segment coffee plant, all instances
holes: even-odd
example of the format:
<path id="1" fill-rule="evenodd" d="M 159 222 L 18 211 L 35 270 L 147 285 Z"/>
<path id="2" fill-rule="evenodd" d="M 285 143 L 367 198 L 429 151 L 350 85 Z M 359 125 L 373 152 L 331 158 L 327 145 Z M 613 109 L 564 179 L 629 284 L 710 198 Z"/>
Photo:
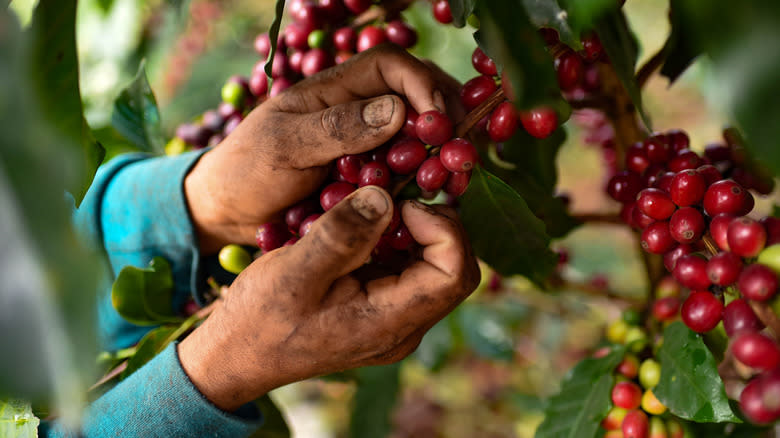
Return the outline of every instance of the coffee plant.
<path id="1" fill-rule="evenodd" d="M 620 0 L 277 0 L 271 28 L 244 42 L 253 47 L 257 61 L 250 70 L 222 72 L 230 79 L 213 85 L 211 107 L 177 126 L 167 142 L 144 64 L 114 103 L 110 128 L 91 131 L 82 113 L 75 46 L 76 0 L 40 0 L 26 29 L 5 10 L 0 25 L 1 82 L 22 86 L 3 86 L 0 110 L 9 127 L 0 156 L 0 230 L 22 264 L 3 261 L 9 299 L 0 319 L 16 336 L 1 342 L 0 389 L 9 395 L 52 403 L 62 417 L 76 422 L 88 383 L 92 346 L 71 340 L 92 338 L 88 318 L 63 317 L 69 310 L 91 307 L 74 290 L 94 290 L 94 256 L 69 238 L 68 208 L 59 201 L 64 189 L 79 203 L 105 153 L 100 142 L 121 142 L 125 149 L 173 155 L 189 150 L 220 146 L 249 112 L 296 83 L 383 43 L 413 50 L 424 39 L 436 46 L 439 34 L 455 27 L 474 35 L 461 62 L 472 74 L 459 88 L 463 113 L 431 111 L 420 114 L 406 104 L 406 123 L 392 140 L 370 152 L 338 158 L 320 191 L 290 207 L 279 221 L 258 225 L 255 248 L 231 244 L 221 249 L 209 277 L 211 303 L 190 303 L 172 310 L 173 281 L 169 262 L 158 256 L 147 266 L 122 268 L 112 287 L 112 303 L 124 319 L 150 329 L 136 346 L 98 355 L 104 372 L 86 396 L 94 396 L 126 377 L 203 321 L 237 273 L 263 254 L 297 242 L 324 213 L 357 188 L 372 184 L 386 189 L 397 202 L 412 198 L 455 206 L 484 269 L 479 294 L 491 306 L 468 302 L 431 330 L 412 359 L 434 373 L 455 360 L 463 346 L 474 356 L 513 363 L 522 349 L 517 312 L 494 304 L 523 280 L 566 318 L 563 292 L 572 290 L 622 311 L 604 326 L 602 336 L 576 353 L 577 363 L 564 378 L 556 395 L 529 403 L 522 394 L 512 394 L 518 406 L 544 412 L 532 429 L 534 437 L 775 437 L 780 413 L 780 297 L 776 297 L 780 270 L 780 220 L 767 206 L 780 170 L 780 105 L 773 98 L 780 90 L 773 74 L 780 65 L 780 6 L 765 0 L 742 6 L 719 0 L 703 4 L 689 0 L 668 1 L 669 34 L 663 47 L 640 66 L 636 34 Z M 642 93 L 651 77 L 662 74 L 672 85 L 695 60 L 711 63 L 734 124 L 709 144 L 694 144 L 684 128 L 655 131 Z M 623 229 L 633 238 L 646 275 L 643 299 L 628 300 L 612 291 L 608 277 L 597 275 L 583 281 L 567 268 L 570 256 L 559 240 L 579 227 L 605 222 Z M 603 193 L 613 201 L 609 211 L 586 215 L 572 214 L 570 197 L 557 191 L 556 159 L 568 133 L 598 147 L 607 173 Z M 354 370 L 325 379 L 357 383 L 349 429 L 352 436 L 385 436 L 391 434 L 390 414 L 401 398 L 399 365 Z M 367 263 L 386 270 L 401 271 L 417 245 L 397 213 Z M 256 436 L 289 436 L 285 419 L 267 395 L 258 401 L 266 422 Z M 205 0 L 190 4 L 201 29 L 211 29 L 224 12 Z M 195 50 L 177 53 L 175 68 L 191 68 L 205 34 L 190 28 L 183 36 Z M 0 406 L 21 413 L 29 430 L 30 406 L 15 400 Z M 424 432 L 395 425 L 396 436 L 439 436 L 440 431 Z M 186 74 L 172 68 L 165 81 L 178 88 Z M 18 379 L 20 369 L 33 378 Z"/>

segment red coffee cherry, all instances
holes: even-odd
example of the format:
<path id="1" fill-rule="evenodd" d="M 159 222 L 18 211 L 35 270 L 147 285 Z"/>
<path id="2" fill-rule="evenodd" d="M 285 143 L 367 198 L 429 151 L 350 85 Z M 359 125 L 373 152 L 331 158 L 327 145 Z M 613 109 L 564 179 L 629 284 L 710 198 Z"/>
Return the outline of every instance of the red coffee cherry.
<path id="1" fill-rule="evenodd" d="M 640 410 L 636 409 L 628 412 L 625 417 L 621 426 L 622 433 L 624 438 L 647 438 L 649 429 L 649 421 L 646 414 Z"/>
<path id="2" fill-rule="evenodd" d="M 744 332 L 737 335 L 731 345 L 731 349 L 735 358 L 745 365 L 765 371 L 772 371 L 780 365 L 780 349 L 774 341 L 762 333 L 756 332 Z"/>
<path id="3" fill-rule="evenodd" d="M 434 192 L 440 189 L 446 182 L 450 173 L 444 166 L 438 156 L 433 156 L 424 161 L 417 171 L 416 180 L 419 187 L 423 190 L 430 192 Z"/>
<path id="4" fill-rule="evenodd" d="M 356 50 L 357 40 L 357 32 L 351 27 L 342 27 L 333 32 L 333 44 L 336 50 L 343 51 L 352 52 Z"/>
<path id="5" fill-rule="evenodd" d="M 372 25 L 368 25 L 363 28 L 358 35 L 357 46 L 357 51 L 362 52 L 381 44 L 387 40 L 385 32 L 381 29 Z"/>
<path id="6" fill-rule="evenodd" d="M 453 137 L 453 123 L 446 114 L 436 110 L 432 110 L 420 114 L 416 122 L 416 132 L 420 140 L 425 143 L 431 145 L 441 145 Z"/>
<path id="7" fill-rule="evenodd" d="M 525 130 L 532 136 L 539 139 L 547 138 L 558 127 L 558 118 L 555 110 L 549 107 L 541 106 L 528 111 L 524 111 L 520 112 L 520 120 Z M 509 83 L 507 82 L 502 82 L 502 86 Z"/>
<path id="8" fill-rule="evenodd" d="M 665 221 L 651 223 L 642 233 L 641 238 L 641 245 L 644 250 L 654 254 L 662 254 L 673 248 L 676 243 L 671 234 L 669 228 L 669 222 Z"/>
<path id="9" fill-rule="evenodd" d="M 456 138 L 445 142 L 441 149 L 440 158 L 442 163 L 447 170 L 454 172 L 468 172 L 475 166 L 479 159 L 478 152 L 472 143 L 465 139 L 461 138 Z"/>
<path id="10" fill-rule="evenodd" d="M 455 196 L 461 196 L 466 190 L 470 181 L 471 176 L 471 172 L 452 172 L 449 176 L 443 188 L 444 191 L 449 194 Z"/>
<path id="11" fill-rule="evenodd" d="M 724 213 L 732 215 L 739 215 L 743 209 L 745 205 L 748 192 L 741 186 L 737 183 L 731 180 L 722 180 L 712 184 L 705 193 L 703 200 L 704 211 L 711 217 Z"/>
<path id="12" fill-rule="evenodd" d="M 496 91 L 498 87 L 493 78 L 489 76 L 480 75 L 466 82 L 461 89 L 460 94 L 462 103 L 467 111 L 470 111 L 477 107 L 489 97 L 492 93 Z"/>
<path id="13" fill-rule="evenodd" d="M 647 188 L 638 193 L 636 207 L 644 214 L 656 220 L 665 220 L 672 216 L 676 209 L 676 206 L 668 193 L 656 188 Z"/>
<path id="14" fill-rule="evenodd" d="M 711 284 L 706 272 L 707 261 L 704 259 L 694 254 L 689 254 L 679 258 L 673 271 L 673 274 L 680 284 L 693 290 L 706 290 Z"/>
<path id="15" fill-rule="evenodd" d="M 255 237 L 258 247 L 265 252 L 272 251 L 282 246 L 290 237 L 289 232 L 285 224 L 279 223 L 266 223 L 257 228 Z"/>
<path id="16" fill-rule="evenodd" d="M 747 266 L 741 272 L 737 281 L 737 287 L 745 298 L 758 301 L 765 301 L 771 299 L 776 294 L 778 286 L 778 280 L 774 271 L 770 268 L 764 265 L 755 263 Z"/>
<path id="17" fill-rule="evenodd" d="M 704 164 L 703 160 L 694 152 L 686 149 L 679 151 L 678 155 L 670 160 L 667 165 L 670 171 L 675 172 L 679 172 L 690 169 L 695 169 Z"/>
<path id="18" fill-rule="evenodd" d="M 358 186 L 362 187 L 370 185 L 381 187 L 385 189 L 389 189 L 392 175 L 388 166 L 383 162 L 374 161 L 368 163 L 360 169 Z"/>
<path id="19" fill-rule="evenodd" d="M 726 251 L 730 250 L 728 242 L 728 227 L 735 217 L 732 215 L 723 213 L 715 216 L 710 222 L 709 230 L 713 239 L 721 250 Z"/>
<path id="20" fill-rule="evenodd" d="M 711 257 L 707 264 L 707 273 L 708 277 L 712 283 L 721 286 L 728 286 L 736 282 L 742 269 L 742 261 L 740 257 L 731 252 L 721 252 Z"/>
<path id="21" fill-rule="evenodd" d="M 643 143 L 639 142 L 629 147 L 626 152 L 625 164 L 627 169 L 639 174 L 643 174 L 650 165 L 650 161 L 647 156 L 646 150 L 643 146 Z"/>
<path id="22" fill-rule="evenodd" d="M 572 50 L 567 50 L 555 59 L 555 67 L 557 71 L 558 84 L 563 92 L 571 91 L 581 83 L 584 69 L 582 61 L 578 54 Z"/>
<path id="23" fill-rule="evenodd" d="M 671 296 L 656 300 L 653 304 L 652 311 L 653 316 L 659 321 L 670 321 L 675 318 L 680 307 L 680 300 L 676 297 Z"/>
<path id="24" fill-rule="evenodd" d="M 690 142 L 688 135 L 684 131 L 680 130 L 671 130 L 666 133 L 667 140 L 672 150 L 673 154 L 678 154 L 682 151 L 689 148 Z"/>
<path id="25" fill-rule="evenodd" d="M 721 301 L 709 292 L 698 291 L 692 292 L 683 304 L 681 311 L 682 321 L 692 330 L 699 333 L 703 333 L 713 329 L 720 321 L 722 317 L 723 305 Z"/>
<path id="26" fill-rule="evenodd" d="M 385 31 L 387 39 L 391 42 L 398 45 L 403 48 L 407 49 L 410 48 L 416 44 L 418 39 L 417 32 L 407 24 L 400 20 L 393 20 L 387 24 Z"/>
<path id="27" fill-rule="evenodd" d="M 668 145 L 666 135 L 660 134 L 648 137 L 643 141 L 648 159 L 653 163 L 666 163 L 671 158 L 672 154 L 670 146 Z"/>
<path id="28" fill-rule="evenodd" d="M 734 300 L 725 307 L 723 315 L 723 322 L 724 328 L 728 336 L 731 337 L 741 332 L 758 332 L 764 328 L 763 324 L 754 313 L 748 302 L 741 298 Z"/>
<path id="29" fill-rule="evenodd" d="M 323 189 L 320 194 L 320 205 L 324 211 L 328 211 L 343 199 L 355 190 L 355 185 L 344 182 L 333 182 Z"/>
<path id="30" fill-rule="evenodd" d="M 503 142 L 509 140 L 515 133 L 518 128 L 520 122 L 518 113 L 511 102 L 506 102 L 499 104 L 489 117 L 487 128 L 488 134 L 493 142 Z"/>
<path id="31" fill-rule="evenodd" d="M 640 404 L 642 395 L 642 390 L 636 383 L 625 381 L 616 384 L 612 389 L 611 396 L 614 405 L 629 410 L 638 408 Z"/>
<path id="32" fill-rule="evenodd" d="M 480 73 L 484 75 L 491 76 L 497 76 L 497 68 L 495 62 L 491 59 L 478 47 L 474 51 L 472 55 L 472 64 L 476 70 Z"/>
<path id="33" fill-rule="evenodd" d="M 684 244 L 680 244 L 673 249 L 665 253 L 663 257 L 664 265 L 669 272 L 673 272 L 674 269 L 679 258 L 685 255 L 695 252 L 692 246 Z"/>
<path id="34" fill-rule="evenodd" d="M 448 0 L 435 0 L 433 4 L 433 16 L 439 23 L 446 24 L 452 23 L 453 18 Z"/>
<path id="35" fill-rule="evenodd" d="M 777 419 L 778 414 L 769 410 L 765 404 L 763 399 L 764 387 L 764 380 L 761 375 L 752 379 L 745 387 L 740 394 L 740 408 L 745 415 L 751 422 L 759 424 L 767 424 L 773 422 Z"/>
<path id="36" fill-rule="evenodd" d="M 391 170 L 397 174 L 402 175 L 410 174 L 418 169 L 422 163 L 428 157 L 428 153 L 425 147 L 419 140 L 411 138 L 406 138 L 395 143 L 388 152 L 387 159 L 387 163 Z"/>
<path id="37" fill-rule="evenodd" d="M 676 174 L 671 182 L 670 191 L 670 195 L 675 204 L 681 207 L 695 205 L 701 201 L 707 188 L 707 184 L 703 176 L 698 173 L 694 170 L 686 170 Z"/>
<path id="38" fill-rule="evenodd" d="M 643 186 L 641 179 L 638 174 L 626 171 L 622 171 L 614 175 L 609 181 L 607 185 L 607 192 L 612 198 L 620 202 L 626 203 L 635 201 L 637 195 Z"/>
<path id="39" fill-rule="evenodd" d="M 694 208 L 690 207 L 684 207 L 674 212 L 669 222 L 669 227 L 671 235 L 677 242 L 687 244 L 697 242 L 701 237 L 706 227 L 705 221 L 701 212 Z"/>
<path id="40" fill-rule="evenodd" d="M 736 254 L 743 257 L 754 257 L 758 255 L 764 247 L 766 242 L 766 231 L 763 225 L 748 217 L 743 217 L 732 220 L 728 227 L 727 234 L 728 245 L 731 251 Z"/>

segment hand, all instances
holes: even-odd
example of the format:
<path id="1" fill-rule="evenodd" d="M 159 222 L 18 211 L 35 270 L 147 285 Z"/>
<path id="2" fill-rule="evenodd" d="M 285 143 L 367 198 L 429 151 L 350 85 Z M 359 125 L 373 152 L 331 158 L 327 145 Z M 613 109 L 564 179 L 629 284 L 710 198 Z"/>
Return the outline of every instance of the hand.
<path id="1" fill-rule="evenodd" d="M 197 231 L 202 254 L 207 255 L 215 252 L 228 243 L 253 244 L 256 228 L 262 224 L 281 217 L 285 209 L 308 196 L 320 187 L 327 176 L 330 163 L 342 155 L 359 153 L 374 149 L 392 138 L 402 127 L 406 116 L 405 105 L 399 95 L 404 96 L 418 112 L 449 108 L 453 117 L 459 116 L 458 83 L 439 69 L 420 61 L 395 45 L 383 45 L 355 56 L 345 63 L 303 81 L 256 108 L 218 147 L 204 155 L 185 179 L 185 193 Z"/>
<path id="2" fill-rule="evenodd" d="M 302 379 L 361 366 L 392 363 L 403 358 L 416 349 L 424 333 L 468 296 L 479 283 L 479 270 L 454 211 L 444 206 L 431 207 L 414 201 L 404 202 L 401 214 L 416 242 L 423 246 L 421 259 L 415 261 L 399 275 L 385 277 L 362 283 L 350 273 L 363 265 L 391 219 L 393 203 L 386 191 L 372 186 L 357 190 L 321 217 L 306 236 L 295 244 L 263 255 L 242 272 L 228 290 L 223 304 L 199 327 L 179 344 L 178 351 L 183 368 L 200 391 L 219 408 L 231 411 L 273 389 Z"/>

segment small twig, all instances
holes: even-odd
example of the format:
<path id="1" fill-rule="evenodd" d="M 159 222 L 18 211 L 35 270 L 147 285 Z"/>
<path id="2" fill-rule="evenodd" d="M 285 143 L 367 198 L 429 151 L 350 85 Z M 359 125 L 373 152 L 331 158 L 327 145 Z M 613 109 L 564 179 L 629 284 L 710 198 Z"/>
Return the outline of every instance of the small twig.
<path id="1" fill-rule="evenodd" d="M 455 136 L 459 138 L 463 137 L 483 118 L 488 115 L 501 103 L 506 100 L 502 87 L 500 87 L 477 107 L 466 115 L 455 127 Z"/>
<path id="2" fill-rule="evenodd" d="M 628 93 L 611 65 L 609 64 L 599 63 L 599 73 L 601 77 L 603 94 L 611 97 L 611 104 L 605 110 L 605 112 L 612 122 L 615 133 L 616 161 L 621 168 L 624 163 L 624 157 L 626 149 L 632 144 L 643 139 L 645 135 L 638 122 L 636 109 Z"/>
<path id="3" fill-rule="evenodd" d="M 625 224 L 619 215 L 603 214 L 582 214 L 580 215 L 573 215 L 572 218 L 580 222 L 587 223 L 597 223 L 616 224 L 625 225 Z"/>
<path id="4" fill-rule="evenodd" d="M 702 240 L 707 250 L 710 254 L 710 255 L 714 255 L 718 254 L 719 250 L 718 247 L 709 234 L 707 234 L 702 237 Z"/>
<path id="5" fill-rule="evenodd" d="M 762 323 L 770 329 L 774 335 L 775 339 L 780 339 L 780 320 L 767 303 L 751 300 L 749 300 L 750 305 L 753 310 Z"/>
<path id="6" fill-rule="evenodd" d="M 394 200 L 397 197 L 406 185 L 407 185 L 416 178 L 416 173 L 413 173 L 399 181 L 391 188 L 390 192 Z"/>
<path id="7" fill-rule="evenodd" d="M 401 11 L 407 8 L 414 0 L 395 0 L 386 2 L 376 7 L 370 8 L 365 12 L 355 18 L 351 24 L 351 27 L 358 28 L 371 23 L 379 19 L 383 19 L 389 17 L 394 18 Z"/>
<path id="8" fill-rule="evenodd" d="M 128 364 L 128 360 L 125 360 L 120 364 L 116 367 L 112 369 L 94 384 L 87 391 L 90 392 L 118 376 L 127 368 Z"/>
<path id="9" fill-rule="evenodd" d="M 663 47 L 659 51 L 654 54 L 639 70 L 636 76 L 637 83 L 640 89 L 644 87 L 649 78 L 664 64 L 667 55 Z"/>

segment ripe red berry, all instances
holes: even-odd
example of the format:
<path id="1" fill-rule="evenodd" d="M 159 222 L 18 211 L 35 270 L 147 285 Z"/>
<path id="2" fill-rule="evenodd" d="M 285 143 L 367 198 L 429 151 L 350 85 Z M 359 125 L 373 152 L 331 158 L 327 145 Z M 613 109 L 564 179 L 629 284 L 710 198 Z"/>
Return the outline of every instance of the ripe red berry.
<path id="1" fill-rule="evenodd" d="M 656 179 L 652 187 L 669 192 L 671 188 L 671 182 L 676 174 L 677 173 L 671 172 L 662 172 L 656 176 Z"/>
<path id="2" fill-rule="evenodd" d="M 372 0 L 343 0 L 344 4 L 354 15 L 358 15 L 368 10 L 372 3 Z"/>
<path id="3" fill-rule="evenodd" d="M 776 293 L 778 286 L 778 280 L 774 271 L 770 268 L 764 265 L 756 263 L 746 266 L 741 272 L 737 281 L 737 287 L 745 298 L 758 301 L 765 301 L 772 298 Z"/>
<path id="4" fill-rule="evenodd" d="M 690 244 L 698 241 L 703 234 L 706 228 L 704 217 L 700 211 L 692 207 L 684 207 L 674 212 L 670 219 L 669 226 L 672 237 L 679 243 Z"/>
<path id="5" fill-rule="evenodd" d="M 478 47 L 474 51 L 472 55 L 472 64 L 476 70 L 480 73 L 484 75 L 491 76 L 497 76 L 497 68 L 495 62 L 491 59 Z"/>
<path id="6" fill-rule="evenodd" d="M 616 384 L 613 388 L 611 394 L 611 398 L 615 406 L 629 410 L 638 408 L 641 402 L 642 392 L 641 388 L 635 383 L 627 381 L 623 381 Z"/>
<path id="7" fill-rule="evenodd" d="M 250 91 L 254 96 L 258 97 L 263 96 L 267 93 L 268 89 L 268 79 L 264 71 L 257 73 L 253 73 L 250 79 L 249 83 L 249 87 Z"/>
<path id="8" fill-rule="evenodd" d="M 461 97 L 461 101 L 467 111 L 471 111 L 487 99 L 492 93 L 496 91 L 498 87 L 492 77 L 481 75 L 466 82 L 461 89 L 460 95 Z"/>
<path id="9" fill-rule="evenodd" d="M 745 415 L 751 422 L 759 424 L 764 424 L 773 422 L 777 419 L 778 415 L 772 412 L 766 407 L 763 399 L 764 387 L 764 382 L 762 376 L 757 376 L 747 384 L 740 394 L 740 408 Z"/>
<path id="10" fill-rule="evenodd" d="M 669 222 L 665 221 L 651 223 L 642 233 L 641 238 L 641 245 L 644 250 L 654 254 L 662 254 L 673 248 L 676 243 L 671 234 L 669 228 Z"/>
<path id="11" fill-rule="evenodd" d="M 397 174 L 402 175 L 407 175 L 417 170 L 422 163 L 427 158 L 428 153 L 424 145 L 418 140 L 414 138 L 405 138 L 393 144 L 388 152 L 386 161 L 391 170 Z"/>
<path id="12" fill-rule="evenodd" d="M 661 220 L 669 219 L 675 211 L 676 207 L 669 194 L 659 189 L 653 188 L 646 188 L 638 193 L 636 206 L 644 214 L 654 219 Z"/>
<path id="13" fill-rule="evenodd" d="M 689 148 L 690 143 L 688 135 L 684 131 L 680 130 L 671 130 L 666 132 L 667 141 L 671 148 L 674 154 L 679 154 L 683 150 Z"/>
<path id="14" fill-rule="evenodd" d="M 642 230 L 646 228 L 651 224 L 657 220 L 645 214 L 636 206 L 631 213 L 631 224 L 638 229 Z"/>
<path id="15" fill-rule="evenodd" d="M 368 25 L 363 28 L 358 35 L 357 44 L 357 51 L 362 52 L 374 47 L 386 41 L 386 36 L 384 30 L 372 25 Z"/>
<path id="16" fill-rule="evenodd" d="M 653 187 L 658 178 L 665 173 L 665 166 L 657 163 L 653 163 L 648 166 L 642 176 L 645 187 Z"/>
<path id="17" fill-rule="evenodd" d="M 699 291 L 692 292 L 683 304 L 681 311 L 682 321 L 692 330 L 699 333 L 703 333 L 713 329 L 721 320 L 723 311 L 723 305 L 720 300 L 708 292 Z"/>
<path id="18" fill-rule="evenodd" d="M 681 207 L 691 206 L 700 202 L 703 197 L 707 187 L 704 177 L 699 174 L 694 170 L 687 170 L 679 172 L 675 175 L 671 182 L 670 191 L 670 195 L 675 204 Z"/>
<path id="19" fill-rule="evenodd" d="M 323 189 L 320 194 L 320 204 L 323 210 L 327 211 L 331 209 L 343 199 L 355 190 L 355 185 L 344 182 L 333 182 Z"/>
<path id="20" fill-rule="evenodd" d="M 400 224 L 398 228 L 394 232 L 390 234 L 388 241 L 389 245 L 395 250 L 404 251 L 410 248 L 415 241 L 405 224 Z"/>
<path id="21" fill-rule="evenodd" d="M 346 155 L 339 158 L 336 163 L 336 168 L 342 180 L 354 184 L 358 184 L 360 171 L 367 161 L 368 161 L 364 155 L 360 154 L 355 154 L 353 155 Z"/>
<path id="22" fill-rule="evenodd" d="M 555 67 L 557 71 L 558 84 L 561 90 L 565 92 L 573 90 L 575 88 L 581 83 L 584 70 L 582 60 L 577 53 L 572 50 L 567 50 L 555 59 Z"/>
<path id="23" fill-rule="evenodd" d="M 257 245 L 265 252 L 269 252 L 282 246 L 290 237 L 289 232 L 285 224 L 279 223 L 266 223 L 257 228 L 255 237 Z"/>
<path id="24" fill-rule="evenodd" d="M 298 232 L 300 238 L 303 238 L 311 229 L 314 223 L 321 215 L 321 213 L 317 213 L 310 215 L 303 220 L 301 224 L 300 228 Z"/>
<path id="25" fill-rule="evenodd" d="M 620 374 L 630 379 L 633 379 L 637 377 L 639 370 L 639 362 L 637 357 L 628 353 L 623 359 L 616 368 L 616 371 Z"/>
<path id="26" fill-rule="evenodd" d="M 647 154 L 643 146 L 643 143 L 639 142 L 629 147 L 626 152 L 625 164 L 627 169 L 639 174 L 643 174 L 650 164 L 650 160 L 648 159 Z"/>
<path id="27" fill-rule="evenodd" d="M 628 412 L 622 422 L 621 429 L 623 438 L 647 438 L 649 429 L 649 421 L 646 414 L 642 411 L 637 409 Z"/>
<path id="28" fill-rule="evenodd" d="M 604 54 L 603 47 L 597 34 L 591 31 L 587 33 L 582 36 L 581 41 L 583 46 L 583 50 L 584 58 L 589 61 L 593 62 L 597 60 Z"/>
<path id="29" fill-rule="evenodd" d="M 653 163 L 666 163 L 671 158 L 672 154 L 670 146 L 668 145 L 666 135 L 656 134 L 645 139 L 643 143 L 648 159 Z"/>
<path id="30" fill-rule="evenodd" d="M 721 286 L 728 286 L 736 282 L 742 269 L 742 261 L 740 257 L 731 252 L 721 252 L 711 257 L 707 264 L 707 273 L 708 277 L 713 284 Z"/>
<path id="31" fill-rule="evenodd" d="M 670 171 L 675 172 L 691 169 L 695 169 L 704 164 L 703 160 L 694 152 L 689 150 L 684 149 L 678 153 L 678 155 L 671 159 L 667 165 Z"/>
<path id="32" fill-rule="evenodd" d="M 336 50 L 342 51 L 346 51 L 350 52 L 356 50 L 357 39 L 358 37 L 356 31 L 351 27 L 344 27 L 336 30 L 333 34 L 333 44 Z"/>
<path id="33" fill-rule="evenodd" d="M 294 233 L 298 232 L 305 218 L 316 212 L 320 207 L 318 201 L 311 199 L 306 199 L 296 204 L 288 209 L 285 215 L 285 221 L 290 231 Z"/>
<path id="34" fill-rule="evenodd" d="M 706 183 L 707 187 L 718 181 L 722 180 L 722 175 L 715 166 L 707 164 L 709 165 L 703 165 L 697 168 L 695 171 L 703 177 Z"/>
<path id="35" fill-rule="evenodd" d="M 438 156 L 433 156 L 424 161 L 417 171 L 416 180 L 419 187 L 423 190 L 430 192 L 434 192 L 440 189 L 446 182 L 450 173 L 444 166 Z"/>
<path id="36" fill-rule="evenodd" d="M 452 23 L 453 19 L 448 0 L 435 0 L 433 4 L 433 16 L 439 23 L 446 24 Z"/>
<path id="37" fill-rule="evenodd" d="M 386 25 L 385 32 L 388 40 L 393 43 L 407 49 L 413 47 L 417 42 L 418 37 L 416 31 L 404 22 L 400 20 L 393 20 Z"/>
<path id="38" fill-rule="evenodd" d="M 732 220 L 728 227 L 727 234 L 727 238 L 729 247 L 732 252 L 742 257 L 754 257 L 758 255 L 764 247 L 766 242 L 766 231 L 763 225 L 756 221 L 748 217 L 741 217 Z"/>
<path id="39" fill-rule="evenodd" d="M 345 17 L 346 19 L 347 11 L 342 0 L 319 0 L 318 5 L 321 17 L 331 23 L 341 22 Z"/>
<path id="40" fill-rule="evenodd" d="M 304 30 L 305 28 L 307 34 L 313 30 L 320 28 L 322 19 L 320 15 L 320 10 L 313 2 L 306 1 L 298 3 L 300 7 L 291 8 L 290 14 L 295 22 L 294 24 L 300 25 Z"/>
<path id="41" fill-rule="evenodd" d="M 669 296 L 657 300 L 653 303 L 652 312 L 653 316 L 659 321 L 670 321 L 675 318 L 680 307 L 680 301 L 677 297 Z"/>
<path id="42" fill-rule="evenodd" d="M 664 253 L 663 259 L 664 265 L 669 272 L 673 272 L 677 262 L 680 257 L 693 253 L 695 251 L 691 245 L 680 244 L 673 249 Z"/>
<path id="43" fill-rule="evenodd" d="M 478 152 L 472 143 L 465 139 L 460 138 L 456 138 L 446 142 L 441 148 L 440 155 L 441 162 L 448 171 L 455 172 L 467 172 L 471 170 L 479 160 Z"/>
<path id="44" fill-rule="evenodd" d="M 730 224 L 735 218 L 733 215 L 724 213 L 714 216 L 710 222 L 709 230 L 713 239 L 721 250 L 726 251 L 730 250 L 728 242 L 728 228 Z"/>
<path id="45" fill-rule="evenodd" d="M 780 349 L 774 340 L 759 332 L 744 332 L 737 335 L 731 345 L 731 350 L 737 360 L 750 367 L 768 371 L 774 370 L 780 363 Z"/>
<path id="46" fill-rule="evenodd" d="M 420 140 L 424 143 L 431 145 L 441 145 L 453 137 L 453 123 L 446 114 L 436 110 L 432 110 L 420 114 L 416 122 L 416 132 Z"/>
<path id="47" fill-rule="evenodd" d="M 445 192 L 451 195 L 456 196 L 461 196 L 466 190 L 470 181 L 471 176 L 471 172 L 452 172 L 449 176 L 443 188 Z"/>
<path id="48" fill-rule="evenodd" d="M 607 192 L 612 198 L 620 202 L 626 203 L 635 201 L 637 195 L 643 186 L 640 176 L 634 172 L 623 171 L 614 175 L 609 181 L 607 185 Z"/>
<path id="49" fill-rule="evenodd" d="M 533 137 L 541 139 L 547 138 L 557 128 L 558 122 L 557 114 L 553 108 L 541 106 L 528 111 L 524 111 L 520 112 L 520 120 L 525 130 Z"/>
<path id="50" fill-rule="evenodd" d="M 770 216 L 761 218 L 759 222 L 765 227 L 767 234 L 767 240 L 766 247 L 780 243 L 780 218 Z"/>
<path id="51" fill-rule="evenodd" d="M 490 114 L 487 129 L 490 138 L 495 142 L 503 142 L 509 140 L 515 133 L 520 123 L 517 112 L 514 106 L 511 102 L 505 101 L 497 106 L 495 110 Z"/>
<path id="52" fill-rule="evenodd" d="M 737 183 L 731 180 L 721 180 L 710 185 L 705 194 L 703 200 L 703 206 L 706 213 L 711 217 L 723 213 L 734 215 L 740 214 L 744 207 L 748 192 Z"/>
<path id="53" fill-rule="evenodd" d="M 711 284 L 706 272 L 707 261 L 704 259 L 694 254 L 690 254 L 681 257 L 678 259 L 674 269 L 673 274 L 680 284 L 693 290 L 706 290 Z"/>
<path id="54" fill-rule="evenodd" d="M 254 48 L 259 55 L 262 59 L 266 59 L 270 52 L 271 46 L 270 39 L 268 33 L 260 33 L 254 41 Z"/>
<path id="55" fill-rule="evenodd" d="M 286 77 L 279 77 L 274 79 L 269 93 L 269 97 L 274 97 L 293 85 L 295 83 L 290 79 Z"/>
<path id="56" fill-rule="evenodd" d="M 306 77 L 311 76 L 333 65 L 334 64 L 333 57 L 328 52 L 323 49 L 312 49 L 305 53 L 301 62 L 301 72 Z"/>
<path id="57" fill-rule="evenodd" d="M 725 307 L 723 315 L 723 322 L 724 328 L 728 336 L 731 337 L 741 332 L 758 332 L 764 328 L 763 324 L 754 313 L 747 301 L 741 298 L 734 300 Z"/>
<path id="58" fill-rule="evenodd" d="M 388 166 L 383 162 L 372 161 L 372 162 L 366 164 L 360 169 L 359 178 L 358 186 L 362 187 L 370 185 L 378 186 L 388 190 L 390 186 L 392 174 Z"/>

